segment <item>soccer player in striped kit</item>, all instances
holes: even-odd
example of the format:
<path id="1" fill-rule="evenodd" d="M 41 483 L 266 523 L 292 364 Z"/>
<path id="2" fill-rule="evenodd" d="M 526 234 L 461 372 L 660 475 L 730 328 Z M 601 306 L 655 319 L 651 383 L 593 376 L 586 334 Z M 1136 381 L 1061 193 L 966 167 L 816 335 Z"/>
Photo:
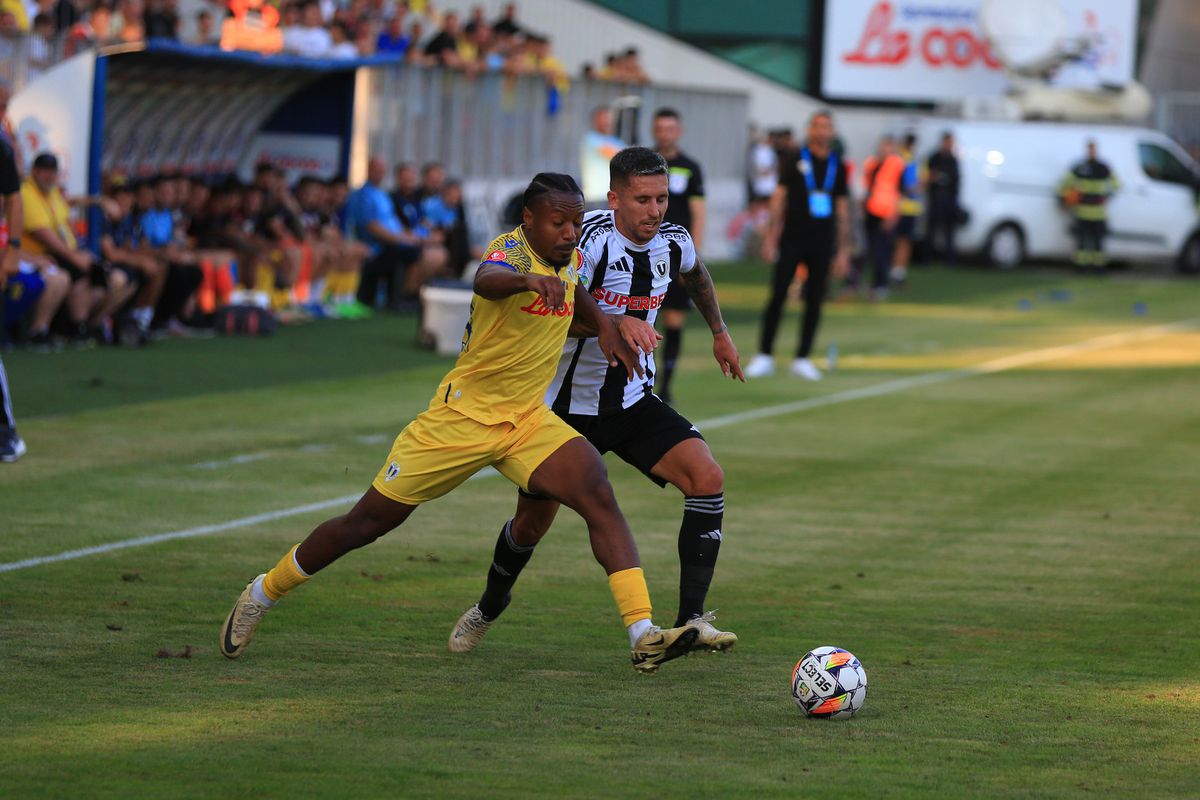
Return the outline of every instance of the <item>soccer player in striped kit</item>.
<path id="1" fill-rule="evenodd" d="M 603 453 L 611 450 L 660 486 L 670 483 L 684 494 L 683 518 L 677 542 L 681 565 L 680 604 L 676 624 L 696 629 L 695 650 L 727 650 L 738 641 L 734 633 L 717 629 L 704 605 L 722 540 L 724 500 L 722 472 L 697 427 L 653 394 L 654 354 L 642 348 L 643 376 L 631 376 L 610 366 L 592 335 L 577 324 L 571 334 L 585 338 L 568 339 L 546 396 L 548 406 Z M 723 321 L 712 281 L 686 229 L 663 221 L 668 202 L 668 166 L 662 155 L 643 147 L 629 147 L 616 154 L 610 163 L 609 210 L 592 211 L 585 216 L 580 246 L 586 263 L 586 287 L 606 314 L 619 318 L 623 335 L 629 339 L 641 324 L 652 323 L 676 274 L 713 333 L 713 353 L 725 376 L 743 379 L 737 351 Z M 516 515 L 501 528 L 483 596 L 459 618 L 448 641 L 452 652 L 473 650 L 511 600 L 511 589 L 540 539 L 548 532 L 560 504 L 535 492 L 519 491 Z"/>
<path id="2" fill-rule="evenodd" d="M 700 633 L 694 625 L 662 629 L 652 623 L 650 598 L 630 530 L 616 503 L 603 463 L 595 448 L 547 407 L 543 400 L 572 322 L 583 320 L 602 341 L 606 365 L 630 377 L 643 375 L 643 366 L 626 342 L 633 337 L 641 348 L 652 349 L 644 328 L 634 335 L 619 331 L 585 290 L 586 267 L 578 247 L 585 207 L 582 193 L 572 177 L 540 172 L 524 192 L 523 224 L 494 240 L 474 279 L 475 294 L 457 363 L 442 381 L 426 409 L 402 431 L 370 488 L 347 514 L 326 521 L 285 554 L 274 568 L 251 581 L 236 602 L 221 631 L 221 652 L 230 659 L 241 657 L 266 612 L 287 594 L 350 551 L 369 544 L 402 524 L 419 505 L 447 494 L 485 466 L 493 466 L 525 491 L 551 497 L 576 510 L 587 522 L 593 553 L 608 575 L 609 585 L 629 637 L 633 669 L 646 673 L 689 651 Z"/>

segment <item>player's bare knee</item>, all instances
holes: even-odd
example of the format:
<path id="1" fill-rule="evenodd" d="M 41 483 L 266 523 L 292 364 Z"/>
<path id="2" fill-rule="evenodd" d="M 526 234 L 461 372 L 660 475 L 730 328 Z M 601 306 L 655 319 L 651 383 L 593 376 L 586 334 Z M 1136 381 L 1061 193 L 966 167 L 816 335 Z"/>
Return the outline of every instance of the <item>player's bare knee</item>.
<path id="1" fill-rule="evenodd" d="M 529 546 L 536 545 L 547 533 L 551 525 L 553 517 L 549 517 L 539 514 L 519 514 L 512 519 L 511 534 L 514 542 L 521 546 Z"/>
<path id="2" fill-rule="evenodd" d="M 720 466 L 711 459 L 706 462 L 695 466 L 682 476 L 676 485 L 685 496 L 691 497 L 721 494 L 723 490 L 724 474 Z"/>

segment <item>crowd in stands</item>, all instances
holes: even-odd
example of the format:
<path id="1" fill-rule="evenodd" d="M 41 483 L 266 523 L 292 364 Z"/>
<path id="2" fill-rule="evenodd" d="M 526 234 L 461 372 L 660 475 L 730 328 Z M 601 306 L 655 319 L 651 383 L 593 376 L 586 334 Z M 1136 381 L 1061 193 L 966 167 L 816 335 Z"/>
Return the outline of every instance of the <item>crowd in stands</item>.
<path id="1" fill-rule="evenodd" d="M 272 309 L 284 323 L 318 317 L 362 318 L 375 308 L 412 309 L 421 285 L 432 278 L 456 277 L 475 254 L 470 249 L 460 183 L 448 179 L 441 164 L 397 165 L 391 194 L 382 187 L 388 170 L 380 159 L 371 159 L 367 184 L 351 192 L 345 180 L 302 176 L 289 186 L 281 169 L 260 163 L 251 182 L 163 174 L 140 180 L 108 175 L 100 196 L 71 198 L 60 189 L 58 160 L 48 152 L 37 155 L 21 189 L 26 221 L 20 236 L 2 230 L 19 251 L 20 273 L 10 277 L 3 293 L 0 338 L 46 352 L 68 344 L 142 344 L 160 336 L 208 336 L 216 314 L 228 306 L 253 306 Z M 87 211 L 95 206 L 99 220 L 95 251 L 85 246 Z"/>
<path id="2" fill-rule="evenodd" d="M 430 0 L 287 0 L 265 6 L 281 32 L 283 53 L 314 58 L 357 58 L 386 53 L 415 65 L 447 67 L 471 75 L 499 73 L 509 76 L 537 75 L 562 90 L 570 83 L 565 65 L 553 54 L 551 39 L 518 23 L 516 5 L 509 2 L 497 19 L 487 20 L 482 6 L 473 6 L 465 22 L 457 11 L 439 11 Z M 66 56 L 93 45 L 140 42 L 152 38 L 180 40 L 199 46 L 216 46 L 221 38 L 221 26 L 227 15 L 242 13 L 232 8 L 247 1 L 213 2 L 213 9 L 198 11 L 192 31 L 183 38 L 177 0 L 0 0 L 0 33 L 21 32 L 32 33 L 31 58 L 35 69 L 44 67 L 59 41 Z M 604 66 L 584 65 L 582 78 L 636 84 L 649 83 L 635 48 L 607 54 Z"/>

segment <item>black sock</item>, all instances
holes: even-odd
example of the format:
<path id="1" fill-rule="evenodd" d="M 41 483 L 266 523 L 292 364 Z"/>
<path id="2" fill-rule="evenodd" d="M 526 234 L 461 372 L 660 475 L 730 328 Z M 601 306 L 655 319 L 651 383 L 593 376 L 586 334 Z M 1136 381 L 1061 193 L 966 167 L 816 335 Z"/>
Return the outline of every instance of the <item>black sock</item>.
<path id="1" fill-rule="evenodd" d="M 664 364 L 661 376 L 661 386 L 660 395 L 670 396 L 670 384 L 677 360 L 680 354 L 682 341 L 682 329 L 666 328 L 664 332 L 664 347 L 663 356 Z"/>
<path id="2" fill-rule="evenodd" d="M 680 596 L 679 613 L 675 625 L 683 625 L 690 619 L 704 613 L 704 603 L 711 582 L 721 543 L 721 528 L 723 517 L 724 500 L 723 493 L 713 495 L 685 497 L 683 521 L 679 532 L 678 547 L 680 562 Z"/>
<path id="3" fill-rule="evenodd" d="M 511 534 L 512 519 L 504 524 L 497 541 L 494 552 L 494 557 L 487 576 L 487 586 L 478 604 L 483 615 L 489 621 L 497 618 L 504 610 L 511 599 L 510 591 L 520 573 L 532 556 L 534 547 L 517 545 L 513 540 Z"/>

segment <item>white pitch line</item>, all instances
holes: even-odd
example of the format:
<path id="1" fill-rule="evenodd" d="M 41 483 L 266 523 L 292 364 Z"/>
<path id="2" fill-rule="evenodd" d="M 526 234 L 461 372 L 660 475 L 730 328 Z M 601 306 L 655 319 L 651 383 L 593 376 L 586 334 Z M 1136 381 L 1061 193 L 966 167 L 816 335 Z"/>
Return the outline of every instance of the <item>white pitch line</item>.
<path id="1" fill-rule="evenodd" d="M 241 454 L 225 459 L 201 462 L 196 463 L 192 465 L 193 468 L 214 470 L 228 466 L 250 463 L 266 459 L 270 457 L 270 453 L 262 452 L 257 453 Z"/>
<path id="2" fill-rule="evenodd" d="M 1192 328 L 1200 319 L 1183 321 L 1098 337 L 1094 339 L 1006 356 L 973 366 L 918 375 L 822 396 L 717 417 L 697 423 L 698 428 L 711 430 L 743 422 L 768 418 L 888 394 L 956 379 L 1001 372 L 1079 354 L 1157 338 Z M 210 535 L 352 503 L 362 495 L 353 494 L 309 504 L 259 514 L 215 524 L 132 538 L 56 554 L 0 564 L 1 573 L 168 541 Z M 487 468 L 472 476 L 472 480 L 499 475 L 493 468 Z"/>

